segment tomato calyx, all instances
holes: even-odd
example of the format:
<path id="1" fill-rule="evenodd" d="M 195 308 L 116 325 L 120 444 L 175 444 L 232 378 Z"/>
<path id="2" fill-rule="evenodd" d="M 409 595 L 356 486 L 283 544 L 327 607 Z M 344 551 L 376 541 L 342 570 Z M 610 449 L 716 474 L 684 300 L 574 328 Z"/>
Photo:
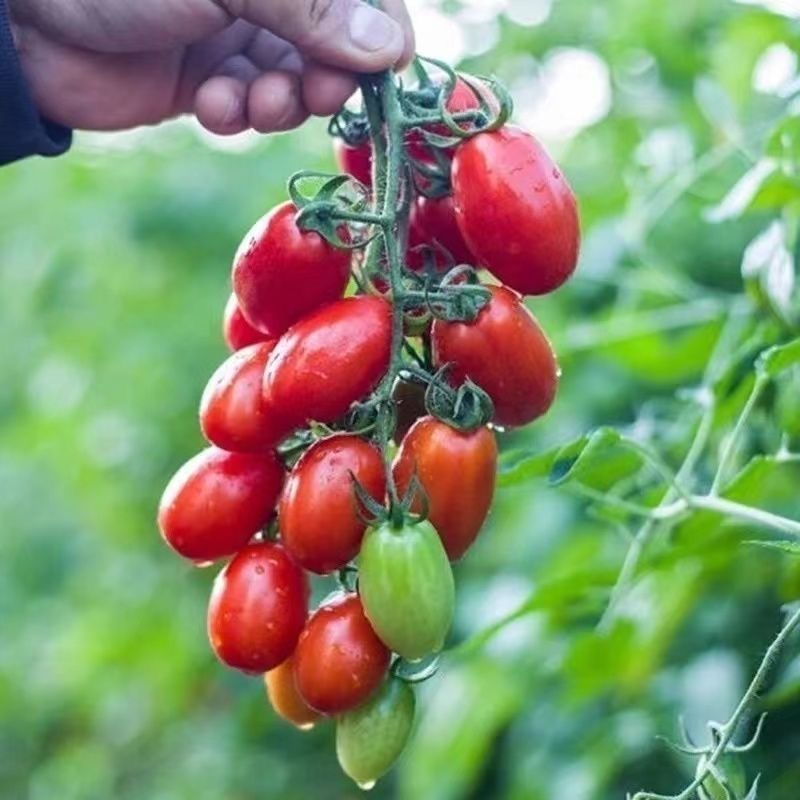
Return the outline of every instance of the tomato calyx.
<path id="1" fill-rule="evenodd" d="M 359 112 L 344 106 L 341 111 L 332 117 L 328 126 L 328 133 L 331 137 L 340 139 L 347 145 L 351 147 L 358 147 L 369 142 L 370 138 L 370 132 L 369 123 L 363 109 Z"/>

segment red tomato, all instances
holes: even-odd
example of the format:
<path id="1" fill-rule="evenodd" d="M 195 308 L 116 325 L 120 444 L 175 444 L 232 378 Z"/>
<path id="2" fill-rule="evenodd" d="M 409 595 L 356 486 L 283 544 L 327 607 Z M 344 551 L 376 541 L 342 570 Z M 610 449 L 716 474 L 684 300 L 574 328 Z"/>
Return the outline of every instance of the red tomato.
<path id="1" fill-rule="evenodd" d="M 259 452 L 272 448 L 284 438 L 290 430 L 275 411 L 267 406 L 263 397 L 263 381 L 267 360 L 275 345 L 274 340 L 245 348 L 237 352 L 222 364 L 210 380 L 202 396 L 200 411 L 201 428 L 206 438 L 212 443 L 226 450 L 236 452 Z"/>
<path id="2" fill-rule="evenodd" d="M 320 715 L 308 706 L 297 691 L 294 678 L 294 657 L 292 656 L 277 667 L 266 673 L 264 677 L 267 694 L 270 702 L 276 713 L 284 719 L 302 730 L 307 730 L 313 727 Z"/>
<path id="3" fill-rule="evenodd" d="M 243 316 L 235 295 L 231 294 L 226 305 L 223 320 L 223 336 L 227 345 L 233 352 L 253 344 L 266 341 L 269 337 L 252 327 Z"/>
<path id="4" fill-rule="evenodd" d="M 171 547 L 185 558 L 204 564 L 235 554 L 267 523 L 273 511 L 283 483 L 284 470 L 274 453 L 254 454 L 230 453 L 211 447 L 196 455 L 177 472 L 166 487 L 159 506 L 158 521 L 162 536 Z"/>
<path id="5" fill-rule="evenodd" d="M 385 495 L 385 478 L 383 460 L 379 450 L 362 438 L 349 434 L 341 434 L 319 441 L 306 451 L 291 471 L 279 503 L 279 522 L 282 541 L 294 560 L 307 570 L 323 574 L 342 568 L 357 555 L 366 527 L 358 513 L 359 505 L 354 490 L 354 479 L 380 503 Z"/>
<path id="6" fill-rule="evenodd" d="M 470 432 L 459 431 L 430 416 L 426 416 L 416 422 L 403 440 L 393 466 L 394 478 L 402 498 L 416 474 L 427 499 L 428 518 L 441 538 L 450 561 L 458 560 L 475 541 L 488 514 L 493 497 L 497 463 L 497 447 L 494 434 L 485 426 Z M 418 514 L 425 505 L 418 496 L 412 509 Z"/>
<path id="7" fill-rule="evenodd" d="M 353 403 L 364 398 L 375 388 L 388 369 L 391 349 L 391 309 L 385 300 L 371 296 L 360 296 L 340 300 L 303 319 L 282 337 L 268 360 L 263 393 L 269 407 L 278 409 L 297 428 L 311 421 L 330 423 L 342 416 Z"/>
<path id="8" fill-rule="evenodd" d="M 372 176 L 372 148 L 369 140 L 357 146 L 352 146 L 338 138 L 334 138 L 333 143 L 335 160 L 341 172 L 348 174 L 366 186 L 371 186 Z"/>
<path id="9" fill-rule="evenodd" d="M 458 384 L 468 377 L 490 395 L 495 407 L 494 421 L 503 426 L 519 426 L 529 423 L 546 412 L 553 402 L 558 382 L 559 369 L 551 345 L 535 319 L 521 302 L 519 296 L 507 288 L 491 286 L 492 297 L 473 323 L 434 321 L 431 332 L 434 363 L 439 367 L 449 363 L 453 365 L 452 379 Z"/>
<path id="10" fill-rule="evenodd" d="M 479 109 L 481 104 L 473 89 L 462 79 L 458 78 L 446 106 L 449 112 L 453 114 Z M 419 130 L 413 130 L 406 136 L 406 146 L 408 155 L 415 160 L 429 163 L 434 160 L 429 146 Z M 452 134 L 444 124 L 430 125 L 429 132 L 442 136 L 448 136 Z M 445 151 L 452 152 L 452 148 Z"/>
<path id="11" fill-rule="evenodd" d="M 310 618 L 299 639 L 294 658 L 295 681 L 298 692 L 308 705 L 323 714 L 338 714 L 360 705 L 379 687 L 388 669 L 391 653 L 374 632 L 364 613 L 360 598 L 354 594 L 339 596 L 321 606 Z"/>
<path id="12" fill-rule="evenodd" d="M 455 264 L 473 264 L 475 259 L 465 242 L 457 223 L 452 195 L 439 198 L 430 198 L 420 195 L 415 199 L 411 212 L 411 229 L 414 240 L 421 239 L 435 249 L 437 244 L 445 249 L 452 257 Z M 445 262 L 444 257 L 438 256 L 437 261 Z M 423 261 L 418 255 L 416 261 Z"/>
<path id="13" fill-rule="evenodd" d="M 306 620 L 309 589 L 305 574 L 291 559 L 280 544 L 272 542 L 255 542 L 243 548 L 216 578 L 210 598 L 207 623 L 209 640 L 216 655 L 226 665 L 250 674 L 260 674 L 277 667 L 292 655 Z"/>
<path id="14" fill-rule="evenodd" d="M 341 297 L 349 281 L 351 256 L 349 251 L 335 248 L 316 233 L 301 230 L 295 222 L 296 209 L 292 203 L 286 202 L 276 207 L 256 224 L 246 236 L 235 257 L 233 268 L 233 287 L 242 312 L 249 323 L 257 329 L 271 336 L 278 337 L 298 320 L 319 308 Z"/>
<path id="15" fill-rule="evenodd" d="M 460 145 L 453 160 L 452 181 L 457 221 L 465 240 L 479 262 L 506 285 L 525 295 L 540 295 L 553 291 L 568 279 L 576 267 L 580 236 L 578 212 L 575 198 L 567 181 L 541 145 L 531 134 L 514 127 L 507 127 L 498 131 L 480 134 Z"/>

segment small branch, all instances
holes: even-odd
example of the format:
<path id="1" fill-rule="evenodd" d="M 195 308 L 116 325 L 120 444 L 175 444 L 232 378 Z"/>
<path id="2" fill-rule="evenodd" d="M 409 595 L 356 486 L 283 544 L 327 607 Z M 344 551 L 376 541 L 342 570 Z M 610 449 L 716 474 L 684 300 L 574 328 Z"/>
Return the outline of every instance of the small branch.
<path id="1" fill-rule="evenodd" d="M 733 749 L 729 746 L 741 722 L 757 700 L 771 669 L 779 656 L 786 642 L 800 624 L 800 607 L 791 616 L 770 645 L 748 687 L 733 713 L 725 724 L 714 728 L 718 740 L 709 754 L 704 767 L 689 785 L 678 794 L 666 795 L 643 791 L 638 792 L 632 796 L 631 800 L 690 800 L 703 783 L 712 773 L 713 768 L 724 754 Z M 759 731 L 764 718 L 756 729 Z"/>
<path id="2" fill-rule="evenodd" d="M 719 465 L 710 490 L 710 495 L 717 495 L 728 474 L 732 462 L 736 454 L 743 433 L 753 411 L 764 389 L 768 383 L 768 377 L 757 372 L 752 389 L 732 431 L 727 440 L 721 456 Z"/>

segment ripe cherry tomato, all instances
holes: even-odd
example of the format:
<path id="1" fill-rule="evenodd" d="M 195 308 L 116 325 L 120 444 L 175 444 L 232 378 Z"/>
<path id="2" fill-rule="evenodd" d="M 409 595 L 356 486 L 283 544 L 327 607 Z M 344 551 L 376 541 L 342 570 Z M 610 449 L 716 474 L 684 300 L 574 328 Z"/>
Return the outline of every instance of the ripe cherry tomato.
<path id="1" fill-rule="evenodd" d="M 270 339 L 267 335 L 258 331 L 249 324 L 242 313 L 235 295 L 231 294 L 225 308 L 223 323 L 223 336 L 228 347 L 233 351 L 237 351 L 243 348 Z"/>
<path id="2" fill-rule="evenodd" d="M 396 677 L 390 677 L 365 704 L 343 715 L 337 720 L 336 737 L 337 756 L 343 771 L 364 789 L 369 788 L 392 767 L 403 751 L 411 734 L 415 711 L 415 698 L 413 690 L 409 684 Z"/>
<path id="3" fill-rule="evenodd" d="M 273 542 L 256 542 L 244 547 L 216 578 L 210 598 L 207 621 L 209 640 L 216 655 L 226 665 L 250 674 L 260 674 L 276 668 L 292 655 L 306 620 L 309 589 L 304 573 L 291 559 L 281 545 Z"/>
<path id="4" fill-rule="evenodd" d="M 451 94 L 446 104 L 448 111 L 453 114 L 480 109 L 480 101 L 473 89 L 462 79 L 458 78 Z M 406 145 L 408 156 L 424 163 L 431 163 L 434 159 L 430 147 L 419 130 L 413 130 L 406 136 Z M 429 132 L 442 136 L 448 136 L 452 134 L 444 124 L 439 124 L 428 127 Z M 451 147 L 444 152 L 453 152 Z"/>
<path id="5" fill-rule="evenodd" d="M 278 206 L 259 221 L 246 236 L 234 259 L 233 272 L 234 291 L 243 314 L 253 327 L 273 337 L 279 336 L 298 320 L 319 308 L 341 297 L 349 280 L 351 255 L 349 251 L 335 248 L 315 232 L 300 230 L 295 221 L 296 209 L 292 203 L 287 202 Z"/>
<path id="6" fill-rule="evenodd" d="M 457 148 L 452 167 L 453 194 L 458 224 L 468 246 L 479 262 L 506 285 L 525 295 L 540 295 L 553 291 L 568 279 L 576 267 L 580 235 L 576 200 L 564 176 L 537 140 L 530 134 L 516 127 L 506 127 L 501 130 L 479 134 L 463 143 Z"/>
<path id="7" fill-rule="evenodd" d="M 415 661 L 441 650 L 452 621 L 454 608 L 454 582 L 451 568 L 441 541 L 432 525 L 427 520 L 397 528 L 388 523 L 367 531 L 359 557 L 359 588 L 366 615 L 381 640 L 406 660 Z"/>
<path id="8" fill-rule="evenodd" d="M 391 653 L 376 635 L 365 616 L 359 596 L 352 594 L 343 594 L 324 604 L 309 619 L 299 639 L 294 658 L 295 681 L 298 691 L 308 705 L 324 714 L 337 714 L 360 705 L 378 688 L 388 669 Z"/>
<path id="9" fill-rule="evenodd" d="M 203 394 L 200 411 L 201 427 L 206 438 L 218 447 L 235 452 L 262 452 L 276 445 L 289 431 L 277 412 L 266 405 L 263 396 L 263 381 L 267 360 L 275 345 L 274 341 L 253 345 L 234 353 L 213 375 Z"/>
<path id="10" fill-rule="evenodd" d="M 284 473 L 282 465 L 273 453 L 255 454 L 230 453 L 211 447 L 196 455 L 177 472 L 166 487 L 159 506 L 158 521 L 162 535 L 168 544 L 183 557 L 204 564 L 235 554 L 267 523 L 273 511 L 283 483 Z"/>
<path id="11" fill-rule="evenodd" d="M 451 561 L 459 559 L 474 542 L 488 514 L 493 497 L 497 463 L 497 447 L 494 434 L 485 426 L 470 432 L 459 431 L 428 415 L 417 421 L 403 440 L 393 466 L 394 477 L 402 497 L 415 474 L 427 499 L 428 517 L 441 539 Z M 425 505 L 418 496 L 412 509 L 419 514 Z"/>
<path id="12" fill-rule="evenodd" d="M 297 428 L 310 421 L 329 423 L 344 415 L 352 404 L 368 395 L 377 385 L 389 367 L 391 343 L 391 307 L 382 299 L 371 296 L 358 296 L 337 301 L 302 320 L 282 337 L 268 360 L 263 392 L 268 406 L 276 409 Z"/>
<path id="13" fill-rule="evenodd" d="M 294 655 L 264 675 L 266 690 L 270 703 L 277 714 L 301 730 L 308 730 L 312 728 L 320 715 L 308 706 L 298 692 L 294 681 Z"/>
<path id="14" fill-rule="evenodd" d="M 494 421 L 503 426 L 519 426 L 529 423 L 546 412 L 553 402 L 558 382 L 559 369 L 552 348 L 543 331 L 515 293 L 504 287 L 489 287 L 492 297 L 473 323 L 434 321 L 431 333 L 434 362 L 437 366 L 453 364 L 452 378 L 458 384 L 468 377 L 490 395 L 495 407 Z"/>
<path id="15" fill-rule="evenodd" d="M 369 140 L 357 146 L 349 145 L 339 138 L 334 138 L 333 143 L 335 160 L 341 172 L 349 174 L 367 187 L 371 186 L 372 176 L 372 148 Z"/>
<path id="16" fill-rule="evenodd" d="M 282 541 L 294 560 L 307 570 L 323 574 L 342 568 L 357 555 L 366 527 L 358 513 L 359 508 L 354 489 L 354 479 L 380 503 L 385 495 L 385 480 L 382 456 L 376 448 L 365 440 L 355 435 L 341 434 L 319 441 L 306 451 L 291 471 L 279 502 L 279 522 Z"/>
<path id="17" fill-rule="evenodd" d="M 472 264 L 475 260 L 465 242 L 457 223 L 452 195 L 438 198 L 430 198 L 420 195 L 415 199 L 411 212 L 411 224 L 414 237 L 410 236 L 410 242 L 420 238 L 435 250 L 437 244 L 445 249 L 452 257 L 454 264 Z M 418 255 L 415 260 L 412 256 L 412 264 L 422 261 Z M 447 263 L 442 255 L 441 262 Z"/>

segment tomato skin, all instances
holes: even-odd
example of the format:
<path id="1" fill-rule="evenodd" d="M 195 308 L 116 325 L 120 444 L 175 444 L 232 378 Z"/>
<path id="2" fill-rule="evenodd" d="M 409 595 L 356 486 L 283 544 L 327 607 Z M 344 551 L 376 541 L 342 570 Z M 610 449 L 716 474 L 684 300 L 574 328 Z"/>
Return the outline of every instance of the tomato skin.
<path id="1" fill-rule="evenodd" d="M 289 431 L 277 411 L 266 406 L 263 396 L 263 381 L 267 360 L 275 345 L 273 341 L 253 345 L 238 351 L 219 367 L 208 383 L 201 400 L 200 415 L 201 428 L 207 440 L 218 447 L 233 452 L 262 452 L 273 447 L 283 439 Z"/>
<path id="2" fill-rule="evenodd" d="M 434 321 L 431 333 L 434 363 L 439 367 L 449 363 L 453 364 L 452 379 L 459 384 L 468 377 L 488 393 L 495 405 L 494 422 L 504 426 L 519 426 L 527 424 L 546 412 L 554 400 L 558 382 L 559 371 L 556 359 L 549 341 L 533 316 L 521 302 L 517 294 L 504 287 L 490 286 L 491 298 L 473 323 Z"/>
<path id="3" fill-rule="evenodd" d="M 453 197 L 448 195 L 438 198 L 430 198 L 420 195 L 414 201 L 411 211 L 411 223 L 414 239 L 421 239 L 435 249 L 437 243 L 452 256 L 455 264 L 472 264 L 475 260 L 464 239 L 456 219 Z M 418 256 L 417 261 L 421 260 Z"/>
<path id="4" fill-rule="evenodd" d="M 222 327 L 224 340 L 231 351 L 237 351 L 243 348 L 270 339 L 267 335 L 253 328 L 245 318 L 238 304 L 235 294 L 231 294 L 225 308 Z"/>
<path id="5" fill-rule="evenodd" d="M 362 704 L 380 685 L 389 667 L 391 653 L 379 639 L 365 616 L 361 601 L 357 594 L 340 594 L 317 609 L 309 619 L 299 639 L 294 658 L 295 684 L 300 695 L 311 708 L 328 715 L 341 713 Z"/>
<path id="6" fill-rule="evenodd" d="M 363 705 L 343 715 L 337 720 L 336 737 L 337 758 L 344 772 L 358 784 L 365 788 L 377 780 L 389 770 L 400 756 L 411 735 L 415 712 L 415 696 L 412 686 L 398 678 L 390 677 L 373 697 Z"/>
<path id="7" fill-rule="evenodd" d="M 276 456 L 271 452 L 260 454 L 229 453 L 211 446 L 187 462 L 171 479 L 162 496 L 158 513 L 158 522 L 163 538 L 180 555 L 199 564 L 203 564 L 234 555 L 267 523 L 273 511 L 283 483 L 284 469 Z"/>
<path id="8" fill-rule="evenodd" d="M 580 236 L 579 218 L 575 197 L 564 176 L 538 141 L 530 133 L 508 125 L 501 130 L 479 134 L 463 143 L 457 148 L 452 167 L 452 181 L 457 221 L 466 243 L 479 262 L 504 284 L 524 295 L 543 295 L 559 287 L 571 276 L 577 264 Z"/>
<path id="9" fill-rule="evenodd" d="M 388 522 L 366 532 L 359 559 L 359 589 L 366 614 L 377 634 L 386 645 L 405 659 L 415 661 L 441 650 L 452 621 L 454 609 L 454 582 L 451 568 L 440 538 L 431 524 L 424 521 L 397 529 Z"/>
<path id="10" fill-rule="evenodd" d="M 317 442 L 308 449 L 293 468 L 285 484 L 279 504 L 279 523 L 282 541 L 294 560 L 305 569 L 322 575 L 342 568 L 357 555 L 366 526 L 358 514 L 359 504 L 356 499 L 353 478 L 378 502 L 382 502 L 385 494 L 385 478 L 383 460 L 379 450 L 362 438 L 351 434 L 338 434 Z"/>
<path id="11" fill-rule="evenodd" d="M 265 674 L 264 678 L 267 695 L 273 708 L 278 715 L 301 730 L 310 730 L 320 717 L 319 713 L 310 708 L 299 694 L 296 687 L 294 677 L 294 655 Z"/>
<path id="12" fill-rule="evenodd" d="M 428 518 L 440 537 L 450 560 L 454 561 L 462 557 L 476 539 L 487 516 L 493 499 L 498 453 L 494 434 L 486 426 L 467 432 L 459 431 L 429 415 L 416 422 L 403 440 L 393 465 L 394 478 L 401 496 L 405 494 L 414 475 L 418 478 L 427 499 Z M 420 513 L 425 505 L 418 496 L 411 510 Z"/>
<path id="13" fill-rule="evenodd" d="M 268 406 L 277 409 L 296 428 L 312 420 L 325 423 L 333 422 L 343 415 L 353 403 L 367 396 L 377 385 L 388 369 L 391 349 L 391 308 L 385 300 L 372 296 L 359 296 L 339 300 L 300 321 L 281 338 L 269 358 L 265 375 L 264 394 Z"/>
<path id="14" fill-rule="evenodd" d="M 371 187 L 372 177 L 372 149 L 370 141 L 366 141 L 357 146 L 352 146 L 338 138 L 334 138 L 333 143 L 335 160 L 340 171 L 351 176 L 367 187 Z"/>
<path id="15" fill-rule="evenodd" d="M 232 274 L 234 290 L 243 315 L 254 328 L 273 337 L 280 336 L 294 323 L 311 312 L 341 297 L 349 281 L 351 256 L 349 251 L 335 248 L 315 232 L 300 230 L 295 221 L 297 211 L 292 203 L 286 202 L 276 207 L 255 224 L 243 241 L 234 259 Z"/>
<path id="16" fill-rule="evenodd" d="M 307 579 L 301 569 L 294 563 L 280 544 L 266 541 L 249 544 L 243 548 L 215 579 L 209 603 L 207 624 L 209 640 L 216 655 L 224 664 L 249 674 L 260 674 L 276 668 L 292 655 L 306 619 L 309 590 Z"/>

